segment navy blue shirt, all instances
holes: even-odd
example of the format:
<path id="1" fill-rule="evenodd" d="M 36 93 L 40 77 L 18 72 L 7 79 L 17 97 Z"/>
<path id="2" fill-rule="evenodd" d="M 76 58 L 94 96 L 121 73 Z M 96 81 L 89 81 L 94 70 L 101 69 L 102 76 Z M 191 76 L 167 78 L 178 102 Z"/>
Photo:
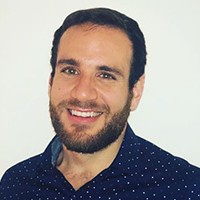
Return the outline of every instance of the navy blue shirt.
<path id="1" fill-rule="evenodd" d="M 105 169 L 92 180 L 76 191 L 72 187 L 59 170 L 55 167 L 56 160 L 61 149 L 61 144 L 59 138 L 55 137 L 50 143 L 45 151 L 41 154 L 20 163 L 9 169 L 4 175 L 1 181 L 0 190 L 0 199 L 3 200 L 62 200 L 73 200 L 80 199 L 87 200 L 91 199 L 100 200 L 166 200 L 200 200 L 200 169 L 191 165 L 186 161 L 180 158 L 175 157 L 147 141 L 135 135 L 128 125 L 122 145 L 117 156 L 109 168 Z"/>

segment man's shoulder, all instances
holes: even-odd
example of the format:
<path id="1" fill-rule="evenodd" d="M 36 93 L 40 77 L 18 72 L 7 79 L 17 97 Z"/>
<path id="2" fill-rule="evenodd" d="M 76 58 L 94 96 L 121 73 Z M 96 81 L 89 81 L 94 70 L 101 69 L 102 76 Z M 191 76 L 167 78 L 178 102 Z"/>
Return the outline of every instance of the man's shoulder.
<path id="1" fill-rule="evenodd" d="M 140 141 L 142 145 L 141 144 L 140 154 L 142 151 L 142 159 L 141 157 L 143 163 L 146 163 L 146 169 L 148 168 L 152 173 L 151 179 L 156 178 L 163 181 L 161 182 L 169 183 L 173 183 L 177 185 L 181 185 L 181 186 L 185 184 L 185 189 L 187 189 L 187 187 L 193 187 L 197 184 L 200 189 L 200 168 L 190 163 L 186 160 L 180 157 L 174 155 L 165 150 L 150 142 L 142 138 L 138 137 L 138 141 Z"/>
<path id="2" fill-rule="evenodd" d="M 184 159 L 173 155 L 170 153 L 149 141 L 134 134 L 133 132 L 129 131 L 128 136 L 125 143 L 123 144 L 124 146 L 122 154 L 125 155 L 126 162 L 123 163 L 127 176 L 130 175 L 130 181 L 131 185 L 135 184 L 137 188 L 143 189 L 146 194 L 156 195 L 158 197 L 155 199 L 160 199 L 172 197 L 174 199 L 200 199 L 200 168 L 193 165 Z"/>
<path id="3" fill-rule="evenodd" d="M 30 199 L 30 188 L 32 188 L 32 194 L 35 190 L 35 188 L 40 189 L 39 186 L 41 186 L 41 180 L 43 180 L 44 176 L 48 178 L 48 173 L 53 169 L 52 162 L 52 144 L 55 140 L 56 137 L 54 137 L 47 147 L 43 153 L 36 155 L 18 163 L 8 169 L 4 174 L 1 180 L 0 185 L 0 199 L 17 199 Z"/>
<path id="4" fill-rule="evenodd" d="M 127 161 L 131 160 L 131 164 L 125 164 L 134 171 L 137 170 L 137 174 L 140 174 L 139 179 L 141 180 L 148 181 L 145 179 L 151 180 L 155 182 L 166 183 L 172 183 L 176 182 L 176 184 L 193 184 L 198 183 L 200 188 L 200 168 L 193 165 L 184 159 L 174 155 L 156 145 L 149 141 L 139 136 L 135 135 L 131 129 L 128 129 L 128 137 L 126 137 L 126 142 L 124 143 L 125 147 L 124 154 L 128 152 L 129 156 Z"/>
<path id="5" fill-rule="evenodd" d="M 175 155 L 151 142 L 145 139 L 138 136 L 137 135 L 138 141 L 138 142 L 140 145 L 139 150 L 142 155 L 143 159 L 147 159 L 148 162 L 153 164 L 155 166 L 160 166 L 164 168 L 168 166 L 169 167 L 173 169 L 178 168 L 182 169 L 189 168 L 187 169 L 193 168 L 200 172 L 200 168 L 197 167 L 191 164 L 186 160 L 185 159 Z"/>
<path id="6" fill-rule="evenodd" d="M 31 182 L 32 186 L 35 182 L 38 173 L 39 165 L 39 164 L 41 160 L 42 154 L 40 154 L 20 162 L 9 168 L 4 174 L 1 180 L 0 185 L 0 199 L 6 198 L 13 199 L 20 199 L 19 195 L 18 198 L 12 195 L 17 195 L 25 193 L 25 191 L 28 191 L 28 187 L 29 187 Z M 25 199 L 29 199 L 28 197 Z M 27 193 L 25 196 L 28 195 Z"/>
<path id="7" fill-rule="evenodd" d="M 50 166 L 51 160 L 51 145 L 53 140 L 54 142 L 54 137 L 47 147 L 44 152 L 31 157 L 20 162 L 14 165 L 8 169 L 6 171 L 2 177 L 1 180 L 1 186 L 4 184 L 11 184 L 12 181 L 13 185 L 16 181 L 19 183 L 21 179 L 25 179 L 37 176 L 38 170 Z"/>
<path id="8" fill-rule="evenodd" d="M 14 177 L 17 177 L 17 179 L 27 174 L 28 175 L 34 173 L 34 172 L 37 168 L 37 166 L 39 163 L 42 157 L 42 154 L 38 154 L 25 160 L 18 163 L 14 165 L 8 169 L 7 169 L 2 178 L 2 181 L 7 180 L 14 180 Z"/>

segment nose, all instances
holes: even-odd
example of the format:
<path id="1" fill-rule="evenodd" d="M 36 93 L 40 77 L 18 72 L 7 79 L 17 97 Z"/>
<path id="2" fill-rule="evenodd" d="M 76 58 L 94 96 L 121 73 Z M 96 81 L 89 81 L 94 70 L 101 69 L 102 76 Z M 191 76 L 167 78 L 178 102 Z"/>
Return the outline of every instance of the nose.
<path id="1" fill-rule="evenodd" d="M 71 93 L 72 97 L 78 99 L 80 101 L 87 101 L 96 100 L 97 98 L 97 91 L 95 87 L 95 81 L 93 81 L 91 77 L 85 76 L 80 76 L 76 81 L 75 85 L 72 90 Z"/>

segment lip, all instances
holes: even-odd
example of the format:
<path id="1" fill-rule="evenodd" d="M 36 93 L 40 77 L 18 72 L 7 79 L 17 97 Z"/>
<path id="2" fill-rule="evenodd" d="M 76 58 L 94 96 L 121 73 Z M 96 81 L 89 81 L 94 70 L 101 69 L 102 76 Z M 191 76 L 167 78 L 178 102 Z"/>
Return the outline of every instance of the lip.
<path id="1" fill-rule="evenodd" d="M 67 114 L 70 121 L 74 123 L 91 123 L 96 121 L 103 113 L 98 111 L 90 110 L 86 109 L 88 110 L 78 109 L 67 109 Z"/>

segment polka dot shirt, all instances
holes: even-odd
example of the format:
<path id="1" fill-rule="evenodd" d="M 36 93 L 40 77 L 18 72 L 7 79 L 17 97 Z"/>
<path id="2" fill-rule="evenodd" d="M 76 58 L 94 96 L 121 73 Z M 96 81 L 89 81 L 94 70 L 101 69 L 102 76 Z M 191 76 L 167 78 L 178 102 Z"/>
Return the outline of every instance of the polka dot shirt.
<path id="1" fill-rule="evenodd" d="M 109 168 L 102 171 L 99 175 L 76 191 L 72 187 L 59 170 L 55 166 L 56 160 L 61 149 L 61 144 L 59 138 L 55 137 L 51 142 L 43 153 L 20 163 L 9 169 L 2 178 L 0 188 L 0 200 L 56 200 L 87 200 L 91 199 L 98 200 L 200 200 L 200 169 L 191 165 L 183 159 L 175 157 L 147 141 L 135 135 L 128 125 L 124 140 L 117 156 Z"/>

